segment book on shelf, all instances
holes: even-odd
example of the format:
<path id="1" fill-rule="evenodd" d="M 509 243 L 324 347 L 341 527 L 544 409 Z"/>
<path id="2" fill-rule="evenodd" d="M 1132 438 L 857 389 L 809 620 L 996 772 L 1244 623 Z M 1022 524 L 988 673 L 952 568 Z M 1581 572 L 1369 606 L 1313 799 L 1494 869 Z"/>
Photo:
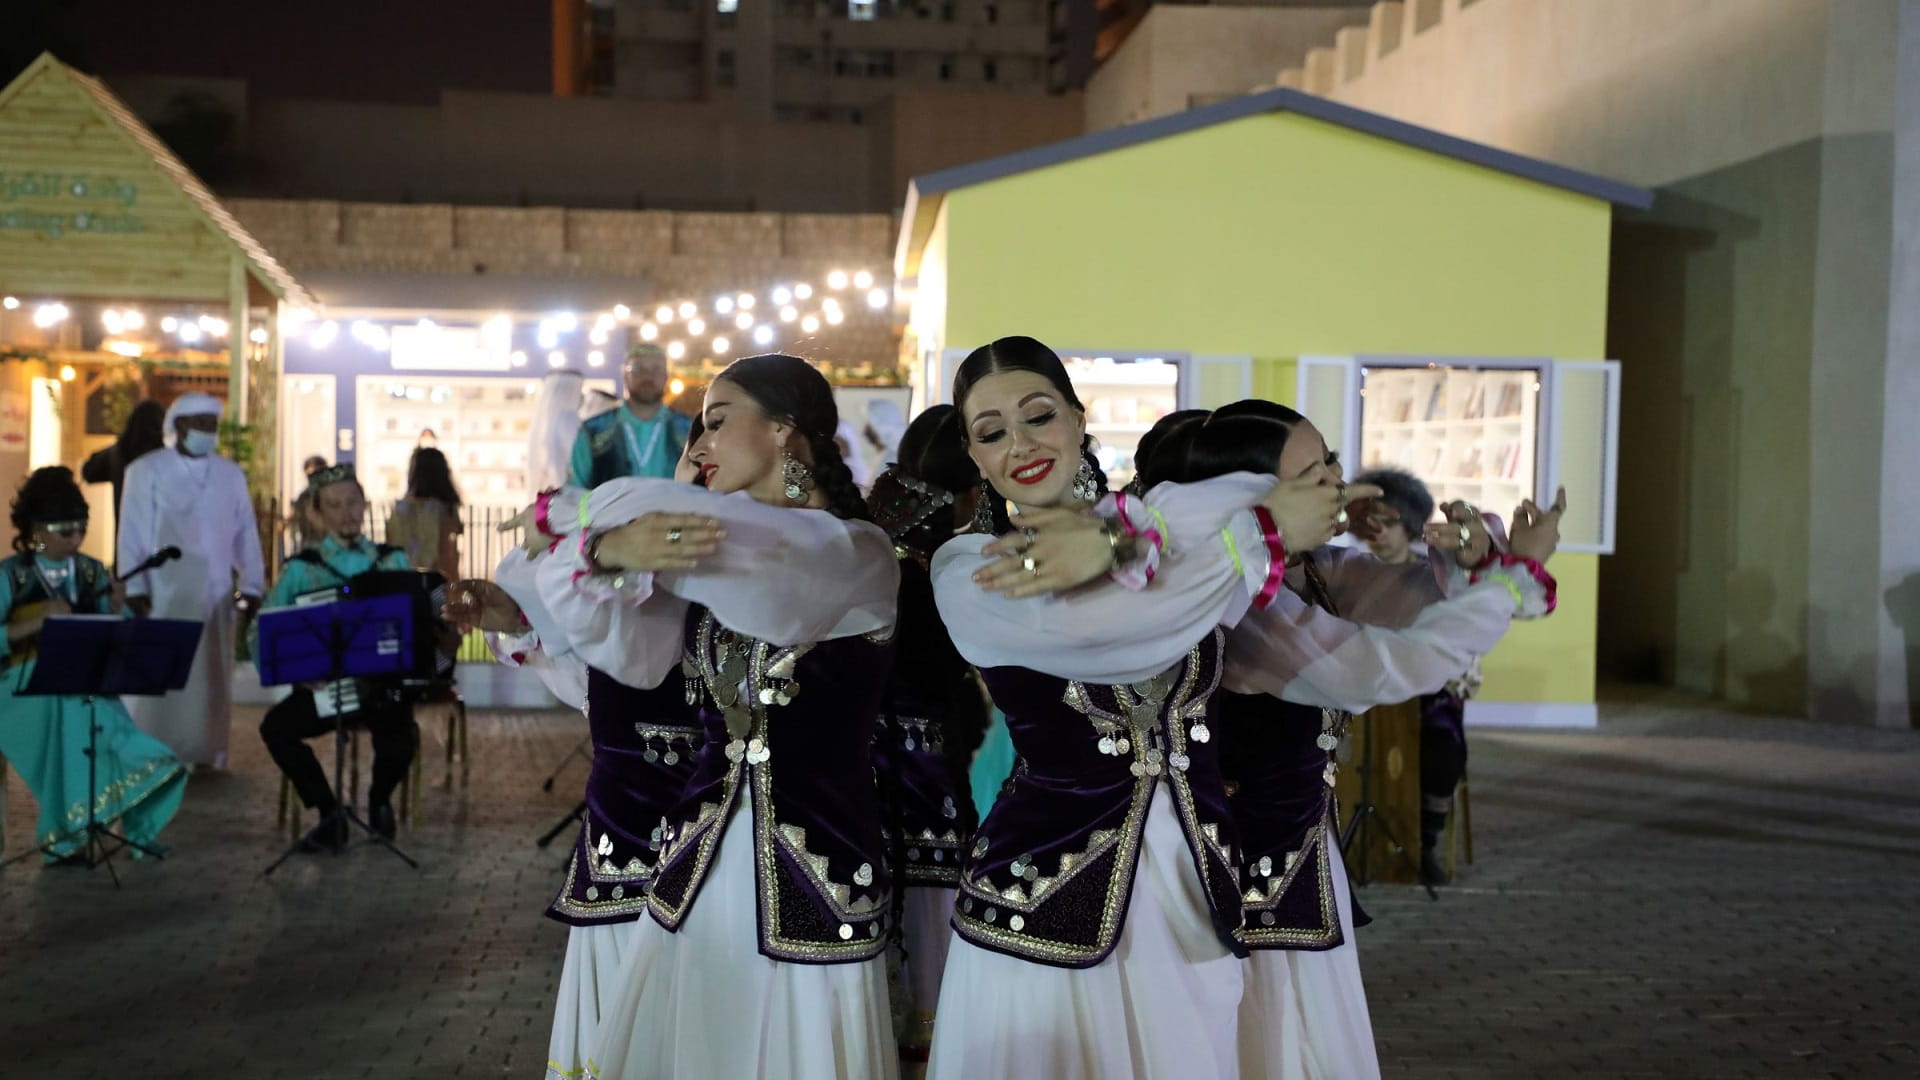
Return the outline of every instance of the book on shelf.
<path id="1" fill-rule="evenodd" d="M 1522 390 L 1520 384 L 1514 380 L 1503 383 L 1496 407 L 1496 418 L 1519 417 L 1522 410 Z"/>
<path id="2" fill-rule="evenodd" d="M 1444 382 L 1436 380 L 1433 385 L 1431 390 L 1423 419 L 1430 421 L 1442 419 L 1442 407 L 1444 391 Z"/>
<path id="3" fill-rule="evenodd" d="M 1464 413 L 1464 419 L 1481 419 L 1485 414 L 1485 405 L 1486 385 L 1484 381 L 1472 385 L 1467 396 Z"/>

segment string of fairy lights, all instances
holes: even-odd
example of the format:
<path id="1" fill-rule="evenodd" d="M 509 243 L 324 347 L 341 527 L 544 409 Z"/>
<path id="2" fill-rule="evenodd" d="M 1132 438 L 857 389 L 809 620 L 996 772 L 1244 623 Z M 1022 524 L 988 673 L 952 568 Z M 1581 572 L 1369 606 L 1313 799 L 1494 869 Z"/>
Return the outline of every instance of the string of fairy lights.
<path id="1" fill-rule="evenodd" d="M 583 358 L 590 369 L 606 367 L 614 332 L 625 327 L 630 340 L 658 344 L 671 361 L 720 360 L 816 335 L 847 322 L 851 310 L 889 311 L 893 295 L 870 271 L 835 269 L 818 282 L 789 281 L 763 291 L 729 290 L 700 301 L 684 297 L 636 308 L 623 304 L 588 314 L 559 310 L 530 320 L 500 313 L 484 319 L 477 328 L 477 348 L 509 368 L 565 368 L 585 344 Z M 185 309 L 154 317 L 129 305 L 102 309 L 100 349 L 133 359 L 161 351 L 221 349 L 232 328 L 226 318 Z M 378 353 L 393 350 L 396 332 L 424 335 L 429 346 L 441 331 L 472 328 L 442 327 L 428 317 L 397 325 L 369 318 L 329 319 L 301 307 L 280 314 L 281 334 L 314 350 L 326 350 L 344 337 Z M 74 310 L 59 300 L 32 302 L 31 323 L 41 331 L 53 331 L 74 317 Z M 0 310 L 17 311 L 29 306 L 20 297 L 0 296 Z M 529 321 L 533 327 L 532 348 L 517 343 L 519 325 Z M 247 336 L 255 345 L 268 342 L 268 328 L 254 325 Z"/>

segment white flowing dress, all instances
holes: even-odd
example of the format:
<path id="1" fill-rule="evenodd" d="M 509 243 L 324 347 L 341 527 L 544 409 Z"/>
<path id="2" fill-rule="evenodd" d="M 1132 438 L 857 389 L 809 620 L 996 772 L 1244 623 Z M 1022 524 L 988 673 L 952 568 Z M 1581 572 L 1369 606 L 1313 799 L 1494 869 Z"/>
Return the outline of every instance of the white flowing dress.
<path id="1" fill-rule="evenodd" d="M 1538 617 L 1547 611 L 1546 591 L 1540 582 L 1521 569 L 1473 585 L 1454 566 L 1388 565 L 1345 549 L 1322 548 L 1314 553 L 1338 607 L 1353 619 L 1340 618 L 1286 590 L 1265 610 L 1250 613 L 1229 635 L 1224 686 L 1239 693 L 1262 692 L 1295 703 L 1357 712 L 1434 692 L 1498 642 L 1516 618 Z M 1378 1080 L 1380 1072 L 1352 922 L 1353 907 L 1348 879 L 1337 845 L 1331 845 L 1332 877 L 1343 943 L 1327 951 L 1255 949 L 1248 963 L 1247 988 L 1240 1010 L 1240 1055 L 1244 1080 Z"/>
<path id="2" fill-rule="evenodd" d="M 758 885 L 747 790 L 734 808 L 707 876 L 676 933 L 644 918 L 620 947 L 615 978 L 599 965 L 610 950 L 583 945 L 577 993 L 584 996 L 588 962 L 592 963 L 598 1035 L 583 1059 L 590 1076 L 623 1080 L 734 1080 L 893 1080 L 898 1068 L 884 956 L 857 963 L 819 965 L 776 961 L 759 953 Z M 688 603 L 703 604 L 730 630 L 780 645 L 890 631 L 896 614 L 898 571 L 886 533 L 867 523 L 842 521 L 825 512 L 766 507 L 743 495 L 721 496 L 669 480 L 628 478 L 601 485 L 586 496 L 585 526 L 597 531 L 655 512 L 700 514 L 718 519 L 728 534 L 719 553 L 696 573 L 622 573 L 613 584 L 583 576 L 578 544 L 564 543 L 535 569 L 544 615 L 567 637 L 570 654 L 628 685 L 654 688 L 679 661 Z M 555 499 L 549 517 L 557 529 L 570 526 L 581 516 L 576 491 Z"/>
<path id="3" fill-rule="evenodd" d="M 928 1072 L 929 1080 L 1238 1080 L 1237 1021 L 1246 966 L 1218 940 L 1187 839 L 1165 785 L 1157 785 L 1150 802 L 1126 915 L 1113 952 L 1090 968 L 1072 969 L 1036 963 L 978 947 L 956 936 L 949 950 Z M 1097 585 L 1052 597 L 1012 600 L 979 590 L 970 580 L 988 537 L 960 536 L 937 552 L 933 567 L 937 601 L 958 649 L 976 667 L 1019 667 L 1093 684 L 1125 683 L 1159 674 L 1220 625 L 1234 626 L 1276 573 L 1251 508 L 1274 484 L 1273 477 L 1239 473 L 1198 484 L 1158 486 L 1145 499 L 1174 534 L 1153 579 L 1131 569 L 1115 578 L 1144 586 Z"/>
<path id="4" fill-rule="evenodd" d="M 1236 1015 L 1242 995 L 1245 965 L 1218 940 L 1171 797 L 1163 785 L 1156 789 L 1147 815 L 1138 866 L 1124 925 L 1114 951 L 1092 968 L 1072 969 L 1041 965 L 979 947 L 955 935 L 949 951 L 928 1074 L 931 1079 L 993 1077 L 1002 1080 L 1155 1080 L 1159 1078 L 1232 1080 L 1240 1075 L 1236 1045 Z"/>

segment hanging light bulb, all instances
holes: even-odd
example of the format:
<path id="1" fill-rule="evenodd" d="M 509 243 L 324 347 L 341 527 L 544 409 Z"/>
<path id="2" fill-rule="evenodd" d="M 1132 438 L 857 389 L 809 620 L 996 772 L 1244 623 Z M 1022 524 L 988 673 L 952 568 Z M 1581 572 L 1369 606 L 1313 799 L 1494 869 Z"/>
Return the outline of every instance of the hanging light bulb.
<path id="1" fill-rule="evenodd" d="M 744 311 L 750 311 L 755 307 L 756 299 L 751 293 L 741 293 L 737 298 L 737 304 L 740 309 Z"/>
<path id="2" fill-rule="evenodd" d="M 825 311 L 824 315 L 826 322 L 830 325 L 837 326 L 842 324 L 846 318 L 844 314 L 838 307 Z"/>
<path id="3" fill-rule="evenodd" d="M 678 312 L 681 318 L 686 319 L 694 317 L 698 311 L 697 305 L 690 301 L 684 301 L 679 305 Z"/>
<path id="4" fill-rule="evenodd" d="M 734 322 L 738 329 L 745 330 L 751 327 L 754 322 L 753 316 L 749 312 L 743 311 L 736 315 Z"/>
<path id="5" fill-rule="evenodd" d="M 124 324 L 120 312 L 114 309 L 106 309 L 101 312 L 101 319 L 104 329 L 110 334 L 117 334 L 122 331 Z"/>
<path id="6" fill-rule="evenodd" d="M 807 315 L 801 321 L 801 329 L 806 333 L 811 334 L 817 332 L 820 327 L 820 322 L 818 318 L 812 315 Z"/>
<path id="7" fill-rule="evenodd" d="M 671 379 L 668 385 L 670 394 L 678 395 L 684 392 L 686 384 L 681 378 L 676 377 Z"/>
<path id="8" fill-rule="evenodd" d="M 177 335 L 183 343 L 193 344 L 198 342 L 202 336 L 202 329 L 196 323 L 183 323 L 178 326 Z"/>
<path id="9" fill-rule="evenodd" d="M 669 359 L 674 360 L 682 359 L 686 353 L 686 347 L 684 343 L 680 341 L 674 341 L 668 344 L 666 351 Z"/>
<path id="10" fill-rule="evenodd" d="M 716 313 L 724 315 L 731 314 L 734 309 L 734 299 L 730 296 L 721 296 L 714 301 L 713 308 Z"/>
<path id="11" fill-rule="evenodd" d="M 600 350 L 592 350 L 587 355 L 587 362 L 589 366 L 596 368 L 603 367 L 606 361 L 606 356 L 604 352 Z"/>
<path id="12" fill-rule="evenodd" d="M 178 321 L 174 316 L 167 316 L 162 318 L 160 325 L 163 332 L 172 333 L 177 329 Z"/>
<path id="13" fill-rule="evenodd" d="M 560 332 L 570 333 L 578 329 L 578 318 L 573 312 L 560 312 L 554 316 L 553 323 Z"/>
<path id="14" fill-rule="evenodd" d="M 813 289 L 811 285 L 806 283 L 799 283 L 794 286 L 793 293 L 795 298 L 803 301 L 809 299 L 813 294 Z"/>
<path id="15" fill-rule="evenodd" d="M 844 270 L 834 270 L 828 276 L 827 281 L 828 287 L 836 291 L 845 289 L 849 283 L 849 276 Z"/>
<path id="16" fill-rule="evenodd" d="M 553 350 L 547 356 L 547 361 L 550 368 L 558 369 L 565 366 L 566 362 L 566 355 L 562 352 L 558 350 Z"/>
<path id="17" fill-rule="evenodd" d="M 791 303 L 794 291 L 784 286 L 773 288 L 770 295 L 771 302 L 776 306 L 783 306 Z"/>
<path id="18" fill-rule="evenodd" d="M 612 309 L 612 314 L 615 319 L 623 322 L 627 320 L 631 317 L 631 310 L 627 305 L 621 304 L 615 304 Z"/>
<path id="19" fill-rule="evenodd" d="M 16 310 L 21 306 L 21 302 L 17 297 L 11 296 L 7 296 L 0 300 L 0 307 L 4 307 L 5 310 Z"/>
<path id="20" fill-rule="evenodd" d="M 715 356 L 724 355 L 729 351 L 731 344 L 728 338 L 723 336 L 718 336 L 713 339 L 712 344 L 712 351 Z"/>
<path id="21" fill-rule="evenodd" d="M 146 323 L 144 314 L 137 310 L 129 309 L 122 312 L 122 321 L 126 329 L 136 331 L 143 329 Z"/>
<path id="22" fill-rule="evenodd" d="M 71 364 L 62 366 L 59 371 L 59 376 L 62 381 L 67 382 L 73 382 L 77 376 L 77 371 Z"/>
<path id="23" fill-rule="evenodd" d="M 255 327 L 249 331 L 249 340 L 256 344 L 265 344 L 268 340 L 268 331 L 263 327 Z"/>
<path id="24" fill-rule="evenodd" d="M 640 335 L 643 340 L 648 341 L 654 341 L 658 336 L 659 330 L 657 325 L 652 322 L 644 322 L 640 328 Z"/>
<path id="25" fill-rule="evenodd" d="M 704 319 L 696 317 L 688 321 L 686 325 L 687 332 L 692 335 L 700 335 L 705 333 L 706 323 Z"/>
<path id="26" fill-rule="evenodd" d="M 852 283 L 855 288 L 863 290 L 871 288 L 874 281 L 873 275 L 868 271 L 862 270 L 853 274 Z"/>
<path id="27" fill-rule="evenodd" d="M 339 328 L 338 323 L 330 320 L 323 323 L 315 329 L 309 340 L 310 345 L 316 349 L 325 349 L 337 339 Z"/>
<path id="28" fill-rule="evenodd" d="M 654 322 L 662 324 L 670 323 L 675 316 L 674 309 L 666 305 L 661 305 L 656 310 L 654 314 Z"/>
<path id="29" fill-rule="evenodd" d="M 774 331 L 771 326 L 762 324 L 753 330 L 753 340 L 756 345 L 764 347 L 770 345 L 774 338 Z"/>
<path id="30" fill-rule="evenodd" d="M 888 292 L 884 289 L 876 288 L 869 291 L 867 298 L 868 306 L 875 310 L 881 310 L 887 307 L 890 299 Z"/>
<path id="31" fill-rule="evenodd" d="M 510 355 L 510 362 L 513 367 L 520 368 L 526 367 L 529 361 L 528 353 L 524 350 L 515 350 Z"/>
<path id="32" fill-rule="evenodd" d="M 790 304 L 781 308 L 779 312 L 779 318 L 782 322 L 791 323 L 797 320 L 798 316 L 798 310 Z"/>

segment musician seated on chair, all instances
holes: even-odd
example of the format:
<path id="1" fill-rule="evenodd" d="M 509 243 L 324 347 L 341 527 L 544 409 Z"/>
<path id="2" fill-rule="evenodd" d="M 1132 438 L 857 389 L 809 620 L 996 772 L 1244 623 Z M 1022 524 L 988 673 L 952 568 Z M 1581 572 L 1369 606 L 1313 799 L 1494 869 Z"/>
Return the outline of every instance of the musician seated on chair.
<path id="1" fill-rule="evenodd" d="M 306 806 L 319 812 L 320 823 L 302 839 L 300 850 L 310 853 L 339 849 L 348 839 L 348 822 L 337 814 L 339 796 L 332 790 L 323 767 L 305 740 L 335 731 L 337 715 L 345 715 L 349 725 L 366 729 L 372 738 L 373 758 L 368 794 L 368 823 L 382 836 L 393 839 L 397 825 L 390 798 L 408 771 L 415 749 L 417 730 L 409 703 L 366 680 L 348 680 L 341 684 L 311 684 L 295 688 L 289 697 L 267 711 L 259 729 L 267 749 Z M 411 570 L 406 550 L 368 541 L 361 534 L 367 499 L 350 463 L 316 471 L 309 479 L 309 493 L 327 532 L 319 542 L 288 559 L 264 606 L 290 606 L 303 597 L 338 590 L 357 575 L 373 570 Z"/>
<path id="2" fill-rule="evenodd" d="M 156 839 L 181 804 L 188 771 L 161 742 L 136 727 L 118 698 L 23 695 L 39 662 L 37 643 L 48 617 L 122 614 L 125 599 L 122 586 L 100 562 L 79 552 L 89 527 L 89 508 L 69 469 L 53 465 L 36 470 L 23 482 L 12 504 L 13 555 L 0 561 L 0 617 L 5 617 L 7 653 L 0 679 L 0 773 L 9 759 L 26 781 L 40 808 L 34 838 L 50 864 L 89 865 L 84 850 L 90 800 L 100 823 L 115 822 L 128 838 L 150 849 L 159 849 Z M 90 773 L 88 751 L 98 751 Z"/>

